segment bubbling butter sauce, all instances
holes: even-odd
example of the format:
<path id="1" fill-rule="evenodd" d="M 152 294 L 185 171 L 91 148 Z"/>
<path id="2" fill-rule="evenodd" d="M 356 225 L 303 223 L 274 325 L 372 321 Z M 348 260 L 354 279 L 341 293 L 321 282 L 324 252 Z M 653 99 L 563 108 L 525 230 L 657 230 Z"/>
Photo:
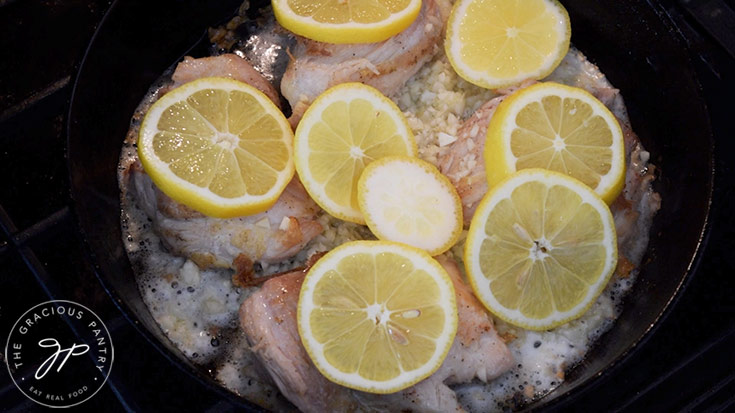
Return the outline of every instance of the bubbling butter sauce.
<path id="1" fill-rule="evenodd" d="M 258 366 L 238 325 L 238 309 L 243 300 L 258 288 L 237 288 L 231 282 L 232 270 L 203 270 L 191 261 L 169 253 L 152 227 L 152 222 L 138 205 L 129 184 L 129 167 L 138 160 L 135 146 L 140 122 L 149 106 L 169 89 L 173 65 L 151 89 L 134 114 L 121 154 L 119 168 L 123 239 L 142 298 L 161 329 L 183 355 L 206 371 L 227 389 L 268 409 L 279 411 L 296 410 L 279 392 L 262 367 Z M 626 195 L 642 197 L 637 204 L 633 236 L 620 248 L 635 269 L 624 278 L 616 274 L 599 298 L 582 317 L 550 331 L 532 332 L 495 320 L 496 328 L 507 343 L 517 363 L 510 371 L 489 383 L 473 382 L 453 387 L 464 409 L 473 412 L 501 411 L 520 407 L 549 393 L 563 381 L 565 371 L 579 363 L 601 335 L 610 328 L 621 309 L 621 300 L 634 283 L 638 267 L 645 252 L 652 219 L 661 201 L 650 187 L 650 179 L 643 185 L 636 185 L 648 171 L 648 154 L 637 142 L 631 152 L 626 181 Z M 417 139 L 421 156 L 430 162 L 434 161 L 442 136 L 454 134 L 464 118 L 493 96 L 493 92 L 477 88 L 458 78 L 441 51 L 409 81 L 395 99 L 406 115 Z M 209 32 L 220 45 L 213 54 L 228 46 L 230 51 L 246 57 L 271 81 L 277 85 L 283 70 L 287 37 L 274 31 L 273 17 L 248 27 L 249 37 L 240 40 L 224 27 Z M 285 263 L 256 266 L 256 275 L 274 274 L 301 265 L 312 253 L 329 250 L 347 241 L 372 237 L 364 227 L 321 214 L 319 221 L 326 230 L 309 243 L 305 249 Z M 572 48 L 561 64 L 547 79 L 584 88 L 611 87 L 604 75 L 578 51 Z M 609 105 L 621 122 L 629 126 L 623 101 L 618 95 Z M 462 240 L 448 253 L 461 262 Z M 220 39 L 231 40 L 223 46 Z"/>

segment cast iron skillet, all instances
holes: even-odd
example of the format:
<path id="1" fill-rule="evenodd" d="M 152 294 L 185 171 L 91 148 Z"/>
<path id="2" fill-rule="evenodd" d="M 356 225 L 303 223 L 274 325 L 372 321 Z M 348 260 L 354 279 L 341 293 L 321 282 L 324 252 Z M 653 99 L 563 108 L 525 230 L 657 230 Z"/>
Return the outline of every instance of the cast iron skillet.
<path id="1" fill-rule="evenodd" d="M 598 377 L 609 372 L 646 339 L 694 271 L 704 238 L 713 182 L 713 146 L 708 114 L 693 69 L 688 60 L 685 41 L 673 27 L 660 5 L 633 0 L 622 0 L 615 2 L 592 2 L 585 0 L 562 1 L 569 12 L 572 24 L 572 42 L 601 68 L 613 85 L 621 89 L 634 127 L 660 171 L 655 188 L 663 197 L 662 207 L 655 220 L 641 275 L 631 293 L 626 297 L 623 313 L 609 332 L 604 335 L 582 363 L 569 372 L 563 385 L 532 407 L 568 405 Z M 71 103 L 68 122 L 68 158 L 74 209 L 99 279 L 124 314 L 150 342 L 172 361 L 226 398 L 248 409 L 255 406 L 223 389 L 183 357 L 161 332 L 141 299 L 123 245 L 120 227 L 119 193 L 116 175 L 119 153 L 133 112 L 149 87 L 165 70 L 188 53 L 193 45 L 200 44 L 206 28 L 217 24 L 233 15 L 242 0 L 161 0 L 157 1 L 115 1 L 97 30 L 78 72 Z"/>

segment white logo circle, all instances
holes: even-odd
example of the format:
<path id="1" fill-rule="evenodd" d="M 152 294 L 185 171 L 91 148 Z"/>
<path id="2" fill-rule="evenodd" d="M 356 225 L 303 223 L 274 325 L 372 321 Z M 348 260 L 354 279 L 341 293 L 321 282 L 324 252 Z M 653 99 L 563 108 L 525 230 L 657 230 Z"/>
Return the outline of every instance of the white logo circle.
<path id="1" fill-rule="evenodd" d="M 10 376 L 18 389 L 28 398 L 41 405 L 53 408 L 71 407 L 82 403 L 96 394 L 102 387 L 109 376 L 114 356 L 114 351 L 110 334 L 101 319 L 88 308 L 76 302 L 64 300 L 53 300 L 36 305 L 24 313 L 15 323 L 9 334 L 5 349 L 5 356 Z"/>

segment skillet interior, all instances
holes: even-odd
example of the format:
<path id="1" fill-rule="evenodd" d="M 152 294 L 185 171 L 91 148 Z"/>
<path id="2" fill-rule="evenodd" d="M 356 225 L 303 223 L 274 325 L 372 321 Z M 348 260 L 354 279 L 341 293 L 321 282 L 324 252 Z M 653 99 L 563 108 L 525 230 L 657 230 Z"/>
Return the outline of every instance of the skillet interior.
<path id="1" fill-rule="evenodd" d="M 705 228 L 712 188 L 712 141 L 707 111 L 683 42 L 673 30 L 657 5 L 630 0 L 615 2 L 591 2 L 583 0 L 563 1 L 570 14 L 574 44 L 596 63 L 625 98 L 634 129 L 653 156 L 652 163 L 660 168 L 656 187 L 664 201 L 655 220 L 648 252 L 641 276 L 626 299 L 623 314 L 582 363 L 571 371 L 563 385 L 534 406 L 568 404 L 581 391 L 638 345 L 665 310 L 689 275 Z M 240 0 L 210 2 L 191 0 L 167 0 L 152 2 L 117 2 L 113 4 L 90 45 L 77 77 L 68 120 L 68 157 L 74 208 L 100 280 L 122 311 L 153 344 L 175 363 L 224 395 L 246 407 L 250 405 L 221 388 L 183 357 L 161 332 L 141 299 L 121 239 L 117 164 L 122 142 L 128 128 L 131 115 L 149 87 L 163 71 L 177 61 L 199 42 L 206 29 L 229 17 L 239 6 Z"/>

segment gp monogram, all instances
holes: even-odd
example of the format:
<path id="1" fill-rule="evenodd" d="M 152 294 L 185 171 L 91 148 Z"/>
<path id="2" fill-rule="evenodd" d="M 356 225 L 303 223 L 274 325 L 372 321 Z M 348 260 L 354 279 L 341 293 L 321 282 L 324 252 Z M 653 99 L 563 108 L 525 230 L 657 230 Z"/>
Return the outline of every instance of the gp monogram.
<path id="1" fill-rule="evenodd" d="M 91 398 L 106 383 L 113 361 L 113 348 L 110 335 L 100 318 L 89 309 L 72 301 L 57 300 L 42 303 L 30 309 L 18 319 L 9 334 L 5 350 L 5 355 L 10 375 L 19 390 L 30 399 L 44 406 L 56 408 L 75 406 Z"/>

